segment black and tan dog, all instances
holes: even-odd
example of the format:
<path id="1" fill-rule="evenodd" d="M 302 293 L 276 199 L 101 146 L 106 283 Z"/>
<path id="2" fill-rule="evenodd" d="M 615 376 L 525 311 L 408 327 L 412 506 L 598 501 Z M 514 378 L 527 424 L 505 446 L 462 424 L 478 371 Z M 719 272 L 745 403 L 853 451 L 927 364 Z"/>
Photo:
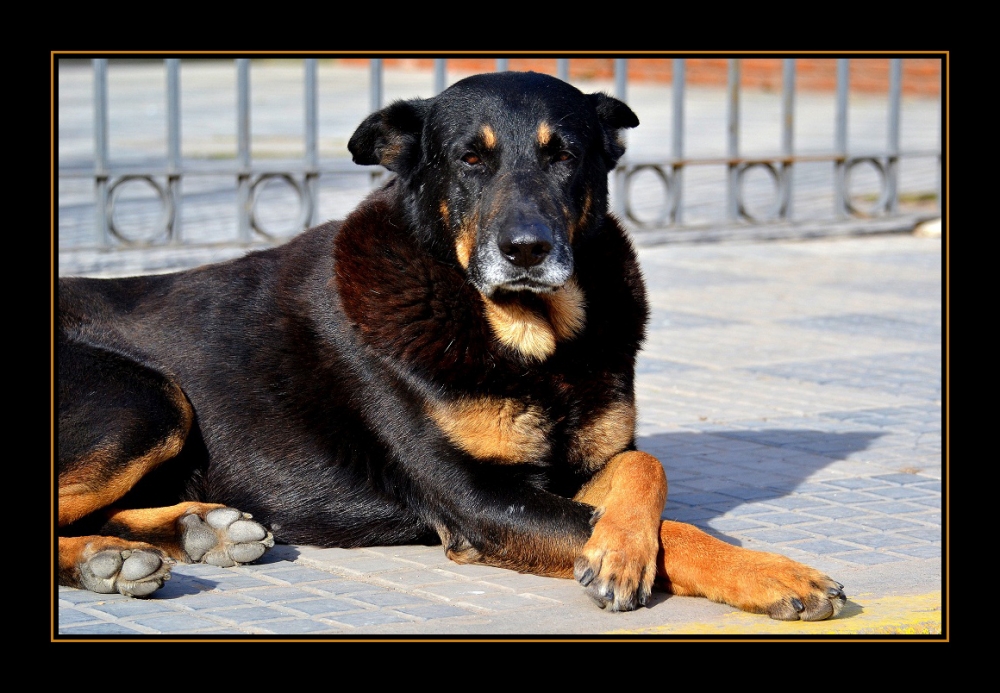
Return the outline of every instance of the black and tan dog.
<path id="1" fill-rule="evenodd" d="M 602 607 L 628 611 L 646 602 L 655 581 L 674 594 L 699 595 L 781 619 L 822 619 L 835 615 L 846 601 L 840 585 L 816 571 L 780 556 L 735 548 L 685 524 L 660 521 L 668 487 L 661 462 L 635 448 L 634 365 L 648 315 L 643 283 L 632 246 L 620 225 L 607 214 L 607 177 L 624 151 L 617 134 L 639 122 L 625 103 L 603 94 L 584 94 L 564 82 L 538 74 L 498 73 L 464 79 L 435 98 L 395 103 L 365 119 L 348 144 L 357 164 L 380 164 L 397 174 L 344 221 L 324 223 L 276 249 L 182 273 L 111 280 L 60 280 L 57 330 L 59 582 L 96 591 L 146 596 L 162 585 L 174 560 L 230 565 L 256 560 L 277 541 L 343 547 L 440 542 L 452 560 L 578 580 Z"/>

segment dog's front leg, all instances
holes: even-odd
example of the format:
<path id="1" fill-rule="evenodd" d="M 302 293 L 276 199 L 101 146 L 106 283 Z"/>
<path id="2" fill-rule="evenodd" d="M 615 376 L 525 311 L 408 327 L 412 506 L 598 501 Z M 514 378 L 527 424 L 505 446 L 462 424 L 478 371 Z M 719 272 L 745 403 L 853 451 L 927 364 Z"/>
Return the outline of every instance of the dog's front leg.
<path id="1" fill-rule="evenodd" d="M 843 586 L 817 570 L 777 554 L 751 550 L 731 545 L 713 537 L 688 524 L 664 521 L 660 533 L 661 550 L 658 559 L 658 572 L 662 585 L 676 595 L 701 596 L 754 613 L 764 613 L 778 620 L 822 620 L 838 614 L 846 601 Z"/>
<path id="2" fill-rule="evenodd" d="M 659 536 L 660 520 L 667 493 L 667 479 L 661 463 L 650 455 L 637 451 L 627 451 L 614 456 L 605 466 L 577 495 L 575 500 L 595 506 L 593 532 L 575 560 L 574 575 L 600 607 L 615 611 L 628 611 L 645 604 L 650 595 L 656 574 L 656 560 L 660 542 Z"/>

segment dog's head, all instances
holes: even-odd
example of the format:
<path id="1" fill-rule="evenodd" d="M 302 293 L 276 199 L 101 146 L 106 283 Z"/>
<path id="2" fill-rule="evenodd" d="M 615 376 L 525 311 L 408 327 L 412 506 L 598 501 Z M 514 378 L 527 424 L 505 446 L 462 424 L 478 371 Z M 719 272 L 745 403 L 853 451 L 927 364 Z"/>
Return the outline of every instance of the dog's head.
<path id="1" fill-rule="evenodd" d="M 396 102 L 366 118 L 353 135 L 348 146 L 357 164 L 379 164 L 396 173 L 404 187 L 411 227 L 431 252 L 458 263 L 479 292 L 491 299 L 515 292 L 546 294 L 563 286 L 574 275 L 573 244 L 600 225 L 607 210 L 607 176 L 624 152 L 618 131 L 639 125 L 637 117 L 623 102 L 602 93 L 585 94 L 557 78 L 535 73 L 500 72 L 464 78 L 434 98 Z"/>

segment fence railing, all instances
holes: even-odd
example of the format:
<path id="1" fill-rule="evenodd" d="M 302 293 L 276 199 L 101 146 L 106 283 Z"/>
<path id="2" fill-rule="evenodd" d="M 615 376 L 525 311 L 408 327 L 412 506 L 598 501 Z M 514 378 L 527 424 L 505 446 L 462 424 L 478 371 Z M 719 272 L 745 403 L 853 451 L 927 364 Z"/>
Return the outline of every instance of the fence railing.
<path id="1" fill-rule="evenodd" d="M 171 245 L 272 242 L 321 221 L 321 180 L 338 177 L 378 179 L 383 173 L 359 168 L 345 158 L 321 158 L 318 69 L 317 59 L 303 59 L 302 112 L 304 116 L 301 157 L 276 161 L 252 156 L 251 60 L 235 59 L 235 155 L 229 159 L 182 156 L 181 59 L 165 59 L 165 144 L 163 153 L 117 162 L 108 154 L 111 131 L 107 59 L 92 60 L 92 160 L 60 151 L 59 243 L 61 247 L 126 248 Z M 780 144 L 773 153 L 745 155 L 740 136 L 743 122 L 740 59 L 729 60 L 725 105 L 725 148 L 722 156 L 689 156 L 686 121 L 689 98 L 684 59 L 674 59 L 669 96 L 670 142 L 667 154 L 631 148 L 613 175 L 613 205 L 639 235 L 646 229 L 695 228 L 700 220 L 689 218 L 687 199 L 694 190 L 688 179 L 696 170 L 711 168 L 725 172 L 724 197 L 714 202 L 725 214 L 715 223 L 748 224 L 796 221 L 796 175 L 805 165 L 826 167 L 824 206 L 816 215 L 835 221 L 897 215 L 900 210 L 899 163 L 904 158 L 923 159 L 936 174 L 930 193 L 941 204 L 941 132 L 935 145 L 903 149 L 900 140 L 902 59 L 891 59 L 884 142 L 871 151 L 856 152 L 849 143 L 849 59 L 837 59 L 837 84 L 831 121 L 832 145 L 827 151 L 801 151 L 796 145 L 796 59 L 783 59 L 780 101 Z M 230 211 L 235 232 L 202 238 L 187 234 L 186 207 L 193 195 L 206 194 L 191 182 L 199 178 L 227 178 L 232 181 Z M 264 219 L 265 191 L 277 185 L 284 189 L 283 203 L 290 211 L 277 232 Z M 368 78 L 368 109 L 380 109 L 385 99 L 383 62 L 372 58 Z M 762 193 L 754 192 L 755 205 L 748 203 L 747 179 L 762 176 L 771 182 L 770 202 L 760 203 Z M 628 101 L 627 59 L 616 62 L 612 93 Z M 434 61 L 433 89 L 436 94 L 447 85 L 446 59 Z M 852 178 L 861 170 L 875 181 L 863 195 L 853 189 Z M 81 233 L 80 210 L 92 208 L 92 233 Z M 569 79 L 569 59 L 556 60 L 556 76 Z M 144 231 L 138 234 L 128 229 L 130 219 L 143 217 Z M 89 201 L 79 183 L 92 180 L 93 190 Z M 497 59 L 494 69 L 507 70 L 507 60 Z"/>

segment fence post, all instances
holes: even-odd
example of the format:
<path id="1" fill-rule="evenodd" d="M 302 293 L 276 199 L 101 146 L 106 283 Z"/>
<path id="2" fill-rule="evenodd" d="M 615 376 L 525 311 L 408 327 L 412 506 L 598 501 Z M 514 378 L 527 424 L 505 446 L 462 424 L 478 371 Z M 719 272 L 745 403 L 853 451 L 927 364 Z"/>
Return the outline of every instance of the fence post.
<path id="1" fill-rule="evenodd" d="M 182 203 L 181 180 L 182 170 L 180 96 L 179 73 L 180 59 L 165 59 L 167 78 L 167 135 L 168 149 L 166 201 L 170 208 L 166 230 L 170 242 L 179 245 L 182 241 Z"/>
<path id="2" fill-rule="evenodd" d="M 844 218 L 849 214 L 847 202 L 848 192 L 846 184 L 847 160 L 847 130 L 848 108 L 849 68 L 849 59 L 837 59 L 837 66 L 835 132 L 835 153 L 839 158 L 835 161 L 834 182 L 834 213 L 837 218 Z"/>
<path id="3" fill-rule="evenodd" d="M 250 78 L 249 73 L 250 63 L 249 59 L 236 59 L 237 75 L 237 202 L 238 218 L 237 223 L 239 240 L 244 243 L 249 243 L 251 239 L 250 218 L 250 187 L 251 165 L 250 138 Z"/>
<path id="4" fill-rule="evenodd" d="M 784 59 L 782 66 L 783 85 L 782 90 L 782 154 L 789 159 L 787 163 L 783 162 L 780 167 L 781 175 L 781 185 L 778 191 L 779 198 L 778 217 L 783 219 L 790 220 L 793 214 L 793 164 L 791 160 L 794 154 L 794 114 L 795 92 L 795 71 L 796 63 L 795 59 Z"/>
<path id="5" fill-rule="evenodd" d="M 614 171 L 613 186 L 614 193 L 613 198 L 614 204 L 613 211 L 618 217 L 624 219 L 626 215 L 626 187 L 628 151 L 626 147 L 626 153 L 619 162 Z M 620 100 L 627 103 L 627 75 L 628 63 L 627 59 L 614 59 L 614 96 Z M 627 141 L 626 133 L 622 132 L 619 136 L 623 142 Z"/>
<path id="6" fill-rule="evenodd" d="M 95 178 L 95 208 L 96 242 L 103 247 L 110 245 L 110 239 L 107 206 L 108 200 L 108 127 L 107 59 L 94 59 L 92 63 L 94 72 L 94 138 L 95 160 L 94 174 Z"/>
<path id="7" fill-rule="evenodd" d="M 672 67 L 672 156 L 675 162 L 672 167 L 670 179 L 673 187 L 673 191 L 668 190 L 668 201 L 672 196 L 670 223 L 677 224 L 682 223 L 683 213 L 683 188 L 684 166 L 681 162 L 684 155 L 684 103 L 686 72 L 686 59 L 674 59 Z"/>
<path id="8" fill-rule="evenodd" d="M 305 95 L 305 145 L 306 169 L 304 174 L 306 195 L 309 208 L 304 216 L 306 220 L 306 226 L 312 226 L 318 222 L 318 178 L 319 174 L 318 155 L 318 118 L 317 79 L 317 59 L 306 59 L 304 63 Z"/>
<path id="9" fill-rule="evenodd" d="M 731 58 L 728 62 L 727 89 L 728 102 L 727 119 L 727 153 L 729 158 L 727 184 L 727 216 L 730 221 L 735 221 L 739 216 L 739 166 L 735 161 L 739 156 L 739 104 L 741 73 L 741 60 Z"/>

